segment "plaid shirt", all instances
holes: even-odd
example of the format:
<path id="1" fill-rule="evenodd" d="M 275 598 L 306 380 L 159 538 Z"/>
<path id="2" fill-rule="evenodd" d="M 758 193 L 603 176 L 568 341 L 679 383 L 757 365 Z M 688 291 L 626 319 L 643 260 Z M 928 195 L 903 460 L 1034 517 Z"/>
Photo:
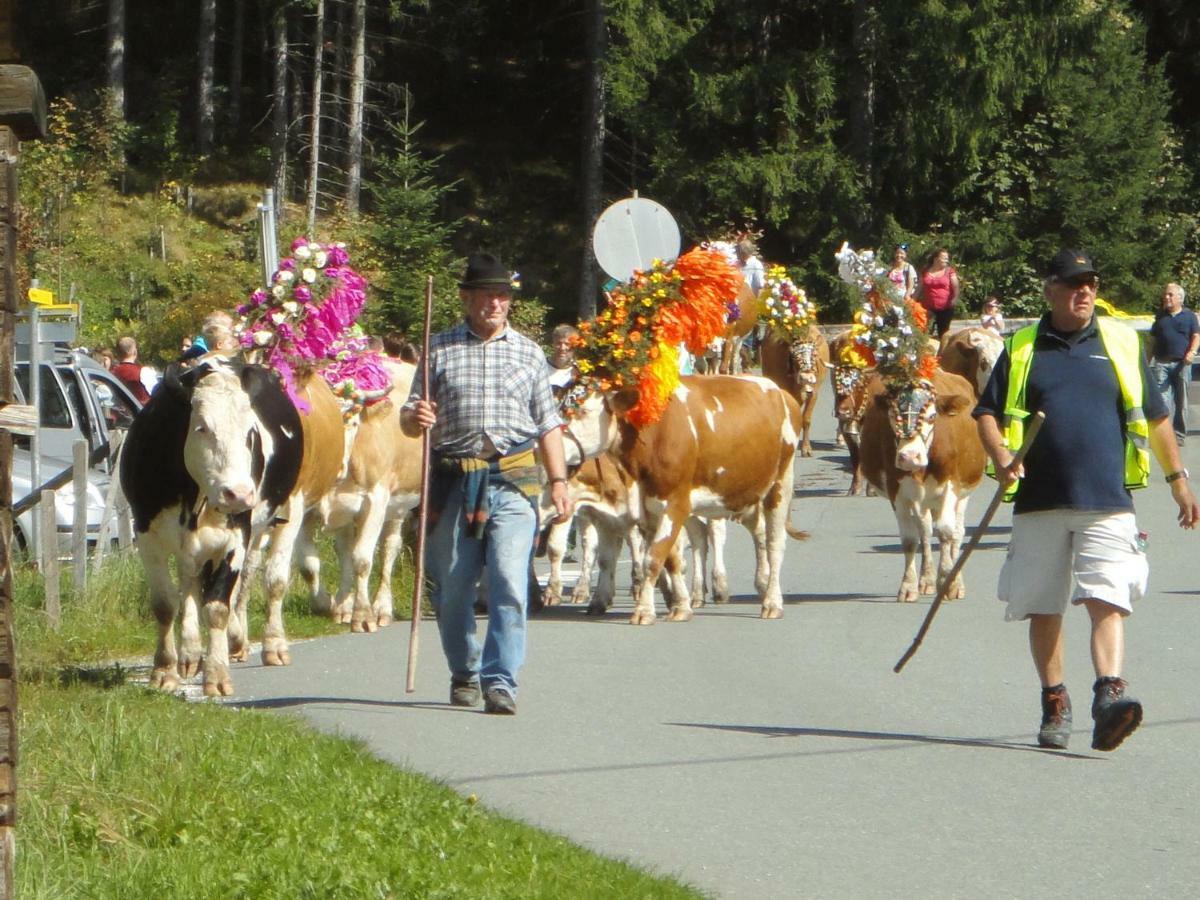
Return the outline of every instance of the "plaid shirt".
<path id="1" fill-rule="evenodd" d="M 562 424 L 550 389 L 545 356 L 538 345 L 509 326 L 499 335 L 486 342 L 473 333 L 465 322 L 431 337 L 429 367 L 432 398 L 438 405 L 437 422 L 432 430 L 432 446 L 440 454 L 451 457 L 480 457 L 489 451 L 485 436 L 502 456 L 515 445 L 540 436 Z M 410 406 L 422 397 L 422 387 L 418 378 L 406 405 Z"/>

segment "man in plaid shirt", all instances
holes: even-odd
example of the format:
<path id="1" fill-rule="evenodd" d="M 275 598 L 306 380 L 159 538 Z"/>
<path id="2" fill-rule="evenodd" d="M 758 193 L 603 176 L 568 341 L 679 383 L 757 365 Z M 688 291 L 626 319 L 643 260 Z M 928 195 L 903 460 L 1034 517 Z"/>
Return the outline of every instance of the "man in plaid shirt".
<path id="1" fill-rule="evenodd" d="M 442 645 L 451 673 L 451 704 L 477 707 L 482 692 L 486 713 L 513 715 L 516 711 L 517 673 L 524 659 L 529 562 L 537 529 L 536 499 L 542 485 L 533 447 L 540 449 L 559 523 L 571 513 L 558 412 L 550 390 L 545 356 L 537 344 L 508 327 L 512 278 L 496 256 L 480 252 L 470 257 L 460 291 L 465 321 L 431 338 L 429 365 L 431 398 L 424 398 L 419 379 L 401 413 L 401 426 L 410 436 L 430 428 L 434 459 L 429 509 L 430 528 L 426 553 Z M 483 578 L 488 594 L 488 627 L 482 649 L 476 634 L 474 607 L 477 583 Z"/>

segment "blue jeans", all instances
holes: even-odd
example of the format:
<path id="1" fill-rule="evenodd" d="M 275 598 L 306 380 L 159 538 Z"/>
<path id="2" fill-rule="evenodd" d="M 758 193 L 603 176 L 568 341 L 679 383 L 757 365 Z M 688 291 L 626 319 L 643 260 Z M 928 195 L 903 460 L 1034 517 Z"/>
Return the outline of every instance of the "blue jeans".
<path id="1" fill-rule="evenodd" d="M 451 489 L 444 509 L 428 537 L 426 558 L 432 586 L 432 602 L 436 612 L 443 650 L 453 679 L 461 681 L 479 679 L 483 688 L 499 687 L 516 696 L 517 673 L 524 661 L 528 575 L 538 518 L 532 501 L 512 486 L 493 479 L 489 485 L 490 514 L 482 540 L 471 538 L 463 513 L 463 494 L 457 485 Z M 488 591 L 488 625 L 482 650 L 477 636 L 474 606 L 477 584 L 482 578 Z"/>
<path id="2" fill-rule="evenodd" d="M 1181 442 L 1187 436 L 1187 364 L 1181 361 L 1165 363 L 1151 362 L 1150 370 L 1156 385 L 1172 409 L 1172 424 L 1177 437 Z"/>

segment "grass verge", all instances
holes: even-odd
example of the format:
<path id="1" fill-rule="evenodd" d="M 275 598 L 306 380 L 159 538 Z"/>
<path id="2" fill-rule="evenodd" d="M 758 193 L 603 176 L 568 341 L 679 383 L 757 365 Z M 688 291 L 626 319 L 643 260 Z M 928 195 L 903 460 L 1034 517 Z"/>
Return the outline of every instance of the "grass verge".
<path id="1" fill-rule="evenodd" d="M 445 787 L 378 761 L 356 742 L 319 735 L 292 718 L 207 704 L 189 704 L 142 689 L 36 684 L 22 691 L 18 895 L 27 898 L 284 898 L 425 898 L 696 897 L 694 890 L 585 851 L 563 839 L 499 817 Z"/>

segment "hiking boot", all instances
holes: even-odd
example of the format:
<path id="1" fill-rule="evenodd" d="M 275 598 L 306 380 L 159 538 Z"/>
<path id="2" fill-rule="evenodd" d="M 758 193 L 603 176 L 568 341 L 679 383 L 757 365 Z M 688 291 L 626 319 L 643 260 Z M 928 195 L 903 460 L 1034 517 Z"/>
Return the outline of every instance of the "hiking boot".
<path id="1" fill-rule="evenodd" d="M 503 715 L 516 715 L 516 710 L 515 700 L 508 690 L 497 687 L 489 687 L 484 693 L 484 712 L 488 714 Z"/>
<path id="2" fill-rule="evenodd" d="M 1094 723 L 1092 750 L 1113 751 L 1139 726 L 1143 714 L 1142 705 L 1135 699 L 1126 696 L 1127 684 L 1124 679 L 1113 676 L 1106 676 L 1097 679 L 1094 685 L 1094 700 L 1092 706 L 1092 715 Z"/>
<path id="3" fill-rule="evenodd" d="M 1056 686 L 1042 689 L 1041 700 L 1043 713 L 1038 736 L 1038 745 L 1047 748 L 1066 749 L 1072 728 L 1072 707 L 1065 685 L 1060 684 Z"/>
<path id="4" fill-rule="evenodd" d="M 475 707 L 479 705 L 481 697 L 481 690 L 478 682 L 474 680 L 462 680 L 452 679 L 450 695 L 450 705 L 461 707 Z"/>

